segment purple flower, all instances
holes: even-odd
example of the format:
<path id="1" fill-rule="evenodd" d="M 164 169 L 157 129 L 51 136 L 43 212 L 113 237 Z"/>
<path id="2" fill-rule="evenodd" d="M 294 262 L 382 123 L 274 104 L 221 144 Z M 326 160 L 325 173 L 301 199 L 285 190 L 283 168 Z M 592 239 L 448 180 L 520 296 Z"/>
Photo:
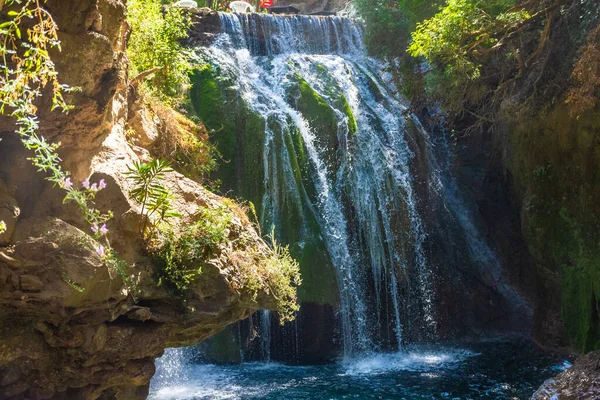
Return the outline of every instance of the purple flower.
<path id="1" fill-rule="evenodd" d="M 99 229 L 97 224 L 93 224 L 95 225 L 92 225 L 91 229 L 93 233 L 98 233 Z"/>
<path id="2" fill-rule="evenodd" d="M 101 190 L 107 187 L 106 183 L 104 179 L 101 179 L 98 184 L 98 190 Z"/>
<path id="3" fill-rule="evenodd" d="M 107 230 L 106 224 L 103 224 L 100 228 L 100 232 L 104 235 L 108 233 L 108 228 Z"/>
<path id="4" fill-rule="evenodd" d="M 99 256 L 103 256 L 105 254 L 105 250 L 104 246 L 100 244 L 97 248 L 96 251 Z"/>
<path id="5" fill-rule="evenodd" d="M 91 185 L 90 190 L 94 191 L 95 192 L 99 191 L 98 190 L 97 183 L 95 183 Z"/>
<path id="6" fill-rule="evenodd" d="M 89 179 L 86 178 L 82 183 L 82 185 L 85 189 L 89 189 L 90 188 L 90 184 Z"/>
<path id="7" fill-rule="evenodd" d="M 68 177 L 66 178 L 61 179 L 60 184 L 60 186 L 66 189 L 68 189 L 72 187 L 73 185 L 70 178 Z"/>

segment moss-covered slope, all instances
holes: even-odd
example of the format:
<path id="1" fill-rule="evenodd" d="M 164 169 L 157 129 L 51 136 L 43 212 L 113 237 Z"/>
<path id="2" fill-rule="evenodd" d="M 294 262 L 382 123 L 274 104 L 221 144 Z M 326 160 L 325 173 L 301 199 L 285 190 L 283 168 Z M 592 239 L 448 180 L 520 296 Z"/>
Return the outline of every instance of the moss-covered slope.
<path id="1" fill-rule="evenodd" d="M 569 116 L 567 108 L 560 103 L 548 113 L 529 120 L 515 128 L 509 138 L 510 158 L 508 167 L 523 198 L 522 220 L 525 238 L 536 263 L 536 272 L 539 277 L 539 286 L 556 300 L 560 298 L 561 315 L 571 343 L 576 348 L 584 352 L 600 348 L 600 322 L 599 318 L 600 300 L 600 135 L 600 112 L 593 111 L 574 119 Z"/>
<path id="2" fill-rule="evenodd" d="M 229 77 L 207 64 L 194 71 L 191 98 L 195 112 L 211 132 L 211 139 L 216 145 L 223 159 L 215 177 L 221 181 L 223 191 L 252 202 L 265 225 L 275 224 L 275 232 L 282 242 L 290 246 L 290 254 L 300 262 L 303 281 L 298 293 L 300 301 L 334 304 L 339 302 L 333 270 L 329 256 L 321 237 L 320 229 L 310 202 L 315 199 L 315 188 L 311 181 L 311 169 L 302 136 L 293 125 L 272 116 L 266 117 L 251 109 L 235 88 L 235 77 Z M 332 156 L 335 157 L 337 139 L 337 121 L 331 107 L 303 79 L 300 88 L 301 94 L 298 108 L 314 128 L 317 136 L 328 143 Z M 266 221 L 267 215 L 261 215 L 264 208 L 270 206 L 263 204 L 267 188 L 271 197 L 279 199 L 279 203 L 275 205 L 281 217 L 280 221 Z M 277 162 L 269 163 L 274 168 L 265 175 L 264 160 L 267 132 L 273 134 L 269 137 L 270 155 L 277 157 Z M 290 190 L 284 176 L 284 166 L 287 161 L 291 166 L 295 186 L 294 190 Z M 286 186 L 277 183 L 286 181 Z"/>

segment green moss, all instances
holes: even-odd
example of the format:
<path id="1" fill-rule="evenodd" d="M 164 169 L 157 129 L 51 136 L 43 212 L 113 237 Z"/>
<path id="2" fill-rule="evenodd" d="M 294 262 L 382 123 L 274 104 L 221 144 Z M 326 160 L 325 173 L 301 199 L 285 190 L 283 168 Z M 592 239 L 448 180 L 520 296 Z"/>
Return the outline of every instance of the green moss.
<path id="1" fill-rule="evenodd" d="M 264 192 L 263 182 L 264 174 L 262 155 L 264 146 L 265 124 L 264 118 L 257 113 L 253 112 L 235 90 L 231 90 L 232 83 L 229 79 L 218 74 L 211 65 L 207 64 L 194 71 L 192 80 L 193 86 L 190 92 L 192 106 L 198 116 L 210 131 L 210 139 L 217 147 L 222 157 L 218 168 L 212 177 L 222 182 L 224 192 L 233 191 L 237 195 L 254 203 L 257 209 L 260 209 Z"/>
<path id="2" fill-rule="evenodd" d="M 308 122 L 319 143 L 321 149 L 325 150 L 325 156 L 328 164 L 333 165 L 335 170 L 338 164 L 337 156 L 338 144 L 337 131 L 338 133 L 338 122 L 335 112 L 325 99 L 314 90 L 301 76 L 297 75 L 297 79 L 300 95 L 295 104 L 297 108 Z"/>
<path id="3" fill-rule="evenodd" d="M 308 120 L 311 126 L 319 130 L 319 132 L 327 135 L 331 135 L 331 132 L 337 132 L 337 120 L 331 107 L 324 98 L 317 93 L 302 77 L 297 77 L 300 91 L 300 97 L 298 100 L 297 106 L 299 110 Z"/>
<path id="4" fill-rule="evenodd" d="M 337 101 L 341 104 L 341 108 L 345 114 L 348 120 L 348 125 L 349 133 L 353 135 L 357 133 L 357 125 L 356 120 L 348 102 L 344 94 L 340 93 Z"/>
<path id="5" fill-rule="evenodd" d="M 524 207 L 523 228 L 528 247 L 536 262 L 538 278 L 542 287 L 549 292 L 549 298 L 559 299 L 562 318 L 571 343 L 576 348 L 585 352 L 600 348 L 600 324 L 598 313 L 600 306 L 600 181 L 600 137 L 596 134 L 600 129 L 600 112 L 591 113 L 577 120 L 570 119 L 564 106 L 557 106 L 547 114 L 538 116 L 520 125 L 511 135 L 511 158 L 510 167 L 517 191 L 523 194 Z"/>
<path id="6" fill-rule="evenodd" d="M 316 191 L 311 178 L 312 172 L 302 135 L 290 119 L 284 125 L 274 115 L 266 119 L 252 111 L 232 88 L 234 84 L 208 64 L 194 72 L 192 81 L 191 102 L 197 115 L 212 132 L 210 136 L 223 157 L 215 177 L 221 180 L 223 191 L 231 191 L 233 195 L 252 201 L 260 212 L 264 189 L 264 169 L 263 165 L 265 133 L 267 129 L 274 131 L 273 152 L 278 158 L 276 171 L 271 171 L 280 181 L 284 180 L 284 166 L 287 161 L 281 159 L 281 154 L 287 153 L 293 174 L 295 187 L 300 195 L 300 202 L 293 196 L 289 186 L 283 185 L 277 189 L 283 216 L 282 226 L 276 227 L 277 236 L 286 244 L 290 244 L 290 254 L 299 261 L 303 280 L 298 292 L 299 301 L 338 304 L 339 300 L 334 271 L 311 206 L 307 199 L 316 199 Z M 297 108 L 305 116 L 321 145 L 328 149 L 330 159 L 335 160 L 337 149 L 337 118 L 335 112 L 323 97 L 313 90 L 307 82 L 299 78 L 297 89 Z M 338 100 L 341 108 L 346 103 L 349 123 L 356 125 L 346 99 L 341 95 Z"/>

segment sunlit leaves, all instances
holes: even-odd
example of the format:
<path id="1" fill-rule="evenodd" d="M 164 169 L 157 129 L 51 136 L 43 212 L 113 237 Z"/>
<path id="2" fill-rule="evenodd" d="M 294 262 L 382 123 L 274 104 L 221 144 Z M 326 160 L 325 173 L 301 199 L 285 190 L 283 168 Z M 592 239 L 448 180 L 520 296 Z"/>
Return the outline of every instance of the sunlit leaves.
<path id="1" fill-rule="evenodd" d="M 413 57 L 422 57 L 434 68 L 427 78 L 429 90 L 443 100 L 450 109 L 460 110 L 467 99 L 480 99 L 478 92 L 479 85 L 472 83 L 479 79 L 481 74 L 480 69 L 489 54 L 500 48 L 509 33 L 520 26 L 522 22 L 530 18 L 528 12 L 515 6 L 514 0 L 447 0 L 445 5 L 436 15 L 418 24 L 412 35 L 412 41 L 407 50 Z"/>
<path id="2" fill-rule="evenodd" d="M 159 159 L 146 163 L 135 161 L 125 174 L 132 183 L 134 187 L 130 192 L 130 196 L 141 206 L 141 214 L 146 217 L 140 228 L 141 234 L 151 240 L 157 226 L 164 223 L 168 223 L 170 219 L 181 217 L 180 213 L 177 213 L 172 204 L 174 198 L 172 192 L 163 183 L 165 178 L 165 174 L 173 171 L 168 161 Z"/>
<path id="3" fill-rule="evenodd" d="M 188 61 L 188 51 L 181 46 L 179 40 L 187 37 L 191 21 L 180 8 L 176 7 L 163 6 L 160 0 L 128 0 L 128 20 L 131 25 L 132 32 L 128 45 L 128 53 L 134 75 L 158 68 L 149 81 L 150 89 L 163 100 L 169 100 L 180 96 L 181 88 L 189 83 L 188 73 L 190 68 Z"/>

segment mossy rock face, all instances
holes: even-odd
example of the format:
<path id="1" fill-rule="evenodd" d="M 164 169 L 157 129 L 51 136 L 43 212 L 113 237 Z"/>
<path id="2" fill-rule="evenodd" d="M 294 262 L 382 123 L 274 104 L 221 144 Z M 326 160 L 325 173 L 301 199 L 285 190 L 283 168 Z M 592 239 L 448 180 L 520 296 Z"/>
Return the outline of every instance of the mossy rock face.
<path id="1" fill-rule="evenodd" d="M 596 111 L 575 120 L 569 117 L 567 108 L 560 104 L 545 115 L 541 115 L 520 125 L 510 136 L 510 168 L 519 192 L 523 194 L 523 228 L 526 241 L 537 265 L 537 273 L 542 286 L 560 300 L 561 315 L 572 346 L 584 352 L 600 348 L 600 321 L 598 313 L 600 309 L 600 134 L 600 112 Z"/>
<path id="2" fill-rule="evenodd" d="M 273 132 L 272 150 L 277 158 L 277 169 L 269 172 L 270 177 L 286 185 L 276 185 L 279 202 L 278 207 L 281 211 L 281 226 L 275 226 L 277 236 L 282 243 L 290 245 L 290 253 L 300 264 L 303 283 L 299 288 L 298 295 L 300 301 L 337 305 L 339 298 L 333 267 L 326 247 L 321 237 L 320 227 L 313 213 L 314 208 L 310 203 L 316 201 L 317 192 L 311 178 L 314 174 L 301 133 L 293 124 L 291 117 L 286 121 L 280 121 L 276 116 L 264 117 L 251 110 L 234 88 L 234 78 L 225 76 L 207 63 L 192 74 L 191 102 L 197 115 L 211 132 L 211 139 L 216 145 L 223 159 L 214 177 L 222 181 L 222 190 L 244 199 L 252 201 L 257 211 L 261 212 L 265 188 L 264 152 L 267 129 Z M 335 159 L 337 148 L 337 120 L 334 109 L 304 81 L 301 85 L 296 86 L 299 108 L 319 137 L 324 137 L 330 157 Z M 284 167 L 288 161 L 293 174 L 293 182 L 286 181 Z M 282 154 L 288 154 L 287 161 L 283 159 Z M 293 190 L 297 192 L 297 196 L 292 195 Z"/>
<path id="3" fill-rule="evenodd" d="M 217 147 L 222 157 L 219 167 L 214 177 L 222 182 L 224 192 L 231 190 L 238 196 L 242 197 L 252 202 L 259 211 L 264 193 L 264 170 L 262 160 L 262 154 L 264 146 L 265 122 L 263 117 L 250 109 L 236 91 L 232 89 L 232 80 L 221 75 L 208 63 L 192 73 L 193 87 L 191 91 L 191 101 L 195 112 L 211 132 L 210 137 Z"/>
<path id="4" fill-rule="evenodd" d="M 295 105 L 307 121 L 317 140 L 320 148 L 324 150 L 327 165 L 332 167 L 335 172 L 339 166 L 339 162 L 337 153 L 338 149 L 338 120 L 334 111 L 324 98 L 320 95 L 301 77 L 297 75 L 297 80 L 300 94 Z"/>

